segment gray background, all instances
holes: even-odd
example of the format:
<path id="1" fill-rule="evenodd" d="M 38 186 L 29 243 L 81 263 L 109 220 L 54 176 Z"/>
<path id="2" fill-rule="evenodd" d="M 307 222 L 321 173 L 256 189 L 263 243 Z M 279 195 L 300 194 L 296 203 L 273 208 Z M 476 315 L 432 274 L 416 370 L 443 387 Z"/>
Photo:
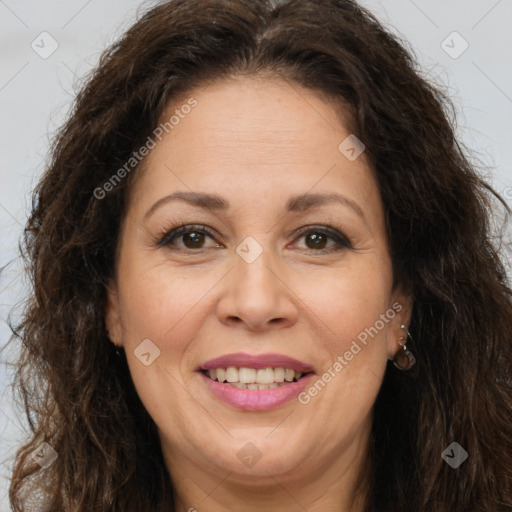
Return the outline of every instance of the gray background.
<path id="1" fill-rule="evenodd" d="M 10 333 L 6 321 L 9 315 L 15 321 L 26 289 L 17 248 L 18 241 L 30 204 L 30 193 L 43 169 L 50 137 L 63 121 L 81 77 L 97 63 L 101 51 L 112 42 L 147 8 L 157 3 L 132 0 L 51 0 L 40 2 L 33 0 L 0 0 L 0 242 L 0 304 L 0 345 L 4 344 Z M 376 13 L 382 21 L 409 42 L 418 57 L 424 74 L 447 88 L 457 107 L 459 136 L 486 169 L 485 174 L 498 191 L 512 204 L 512 30 L 512 0 L 364 0 L 360 3 Z M 22 439 L 25 421 L 21 413 L 12 405 L 9 381 L 11 369 L 5 363 L 13 357 L 12 351 L 4 351 L 0 356 L 0 431 L 2 438 L 0 458 L 0 512 L 9 511 L 7 496 L 8 476 L 14 450 Z M 59 46 L 50 56 L 46 55 L 54 44 Z"/>

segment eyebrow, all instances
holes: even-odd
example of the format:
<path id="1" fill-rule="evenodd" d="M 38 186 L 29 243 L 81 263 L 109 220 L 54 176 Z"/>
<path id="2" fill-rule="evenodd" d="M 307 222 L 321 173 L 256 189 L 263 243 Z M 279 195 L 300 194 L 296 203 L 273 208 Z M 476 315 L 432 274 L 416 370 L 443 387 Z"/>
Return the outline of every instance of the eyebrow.
<path id="1" fill-rule="evenodd" d="M 359 204 L 349 198 L 335 193 L 323 194 L 312 194 L 306 193 L 289 198 L 286 204 L 286 211 L 291 212 L 304 212 L 323 205 L 335 203 L 339 203 L 350 208 L 354 211 L 366 222 L 366 219 L 363 211 Z M 215 211 L 224 211 L 229 209 L 230 205 L 228 201 L 218 195 L 205 193 L 180 191 L 164 197 L 154 203 L 144 216 L 144 220 L 151 216 L 156 210 L 169 203 L 175 201 L 182 201 L 194 206 Z"/>

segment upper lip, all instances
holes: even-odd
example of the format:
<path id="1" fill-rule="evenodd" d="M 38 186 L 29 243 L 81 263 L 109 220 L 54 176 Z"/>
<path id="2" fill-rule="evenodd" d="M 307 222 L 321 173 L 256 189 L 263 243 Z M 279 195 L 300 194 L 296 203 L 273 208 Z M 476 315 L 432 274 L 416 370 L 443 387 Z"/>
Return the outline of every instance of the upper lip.
<path id="1" fill-rule="evenodd" d="M 279 367 L 291 369 L 305 373 L 313 371 L 313 366 L 286 355 L 269 353 L 265 354 L 234 353 L 221 356 L 207 361 L 200 366 L 200 370 L 207 370 L 219 368 L 236 367 L 247 367 L 257 369 L 261 369 L 269 367 L 275 368 Z"/>

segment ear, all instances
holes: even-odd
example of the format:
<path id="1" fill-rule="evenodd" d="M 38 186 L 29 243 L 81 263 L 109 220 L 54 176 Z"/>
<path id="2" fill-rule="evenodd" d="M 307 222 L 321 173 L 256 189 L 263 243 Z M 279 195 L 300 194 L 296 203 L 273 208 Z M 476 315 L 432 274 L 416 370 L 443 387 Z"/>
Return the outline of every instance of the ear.
<path id="1" fill-rule="evenodd" d="M 121 336 L 122 330 L 120 311 L 117 288 L 113 279 L 111 279 L 108 284 L 107 289 L 107 297 L 105 315 L 105 324 L 107 332 L 109 338 L 117 347 L 121 347 L 123 345 Z"/>
<path id="2" fill-rule="evenodd" d="M 400 326 L 404 325 L 408 329 L 411 320 L 413 303 L 412 296 L 401 285 L 397 285 L 392 297 L 391 308 L 395 313 L 395 317 L 391 320 L 388 338 L 387 342 L 388 358 L 393 359 L 398 351 L 402 349 L 398 342 L 398 341 L 402 336 L 406 337 L 406 331 Z"/>

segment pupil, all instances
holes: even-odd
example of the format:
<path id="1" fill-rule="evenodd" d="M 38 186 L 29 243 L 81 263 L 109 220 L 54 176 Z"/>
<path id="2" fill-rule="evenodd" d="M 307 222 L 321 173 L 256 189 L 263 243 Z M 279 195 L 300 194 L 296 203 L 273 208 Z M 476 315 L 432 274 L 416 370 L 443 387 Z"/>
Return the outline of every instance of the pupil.
<path id="1" fill-rule="evenodd" d="M 325 244 L 325 235 L 321 234 L 313 233 L 307 239 L 313 242 L 313 247 L 316 248 L 324 248 Z"/>
<path id="2" fill-rule="evenodd" d="M 184 235 L 185 239 L 185 246 L 186 244 L 188 248 L 189 247 L 191 246 L 186 243 L 189 242 L 192 244 L 192 248 L 197 248 L 196 245 L 201 245 L 202 239 L 203 236 L 204 238 L 204 233 L 192 232 L 190 233 Z"/>

